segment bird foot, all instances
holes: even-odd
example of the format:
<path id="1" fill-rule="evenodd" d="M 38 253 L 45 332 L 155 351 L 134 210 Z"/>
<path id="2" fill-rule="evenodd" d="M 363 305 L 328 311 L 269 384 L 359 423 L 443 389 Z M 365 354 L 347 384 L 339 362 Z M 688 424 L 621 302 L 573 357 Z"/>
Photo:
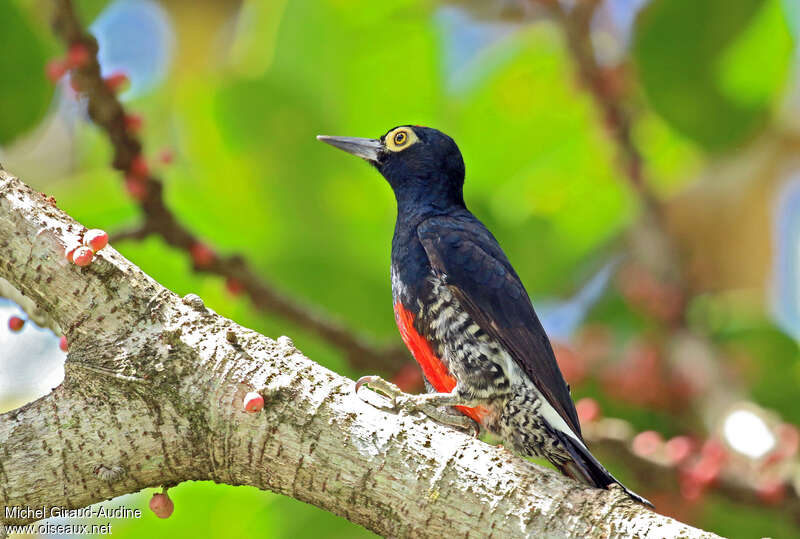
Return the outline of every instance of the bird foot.
<path id="1" fill-rule="evenodd" d="M 366 386 L 387 397 L 392 401 L 393 407 L 396 407 L 396 401 L 397 397 L 404 394 L 402 390 L 396 385 L 378 376 L 372 375 L 370 376 L 363 376 L 356 381 L 355 390 L 356 396 L 361 386 Z"/>
<path id="2" fill-rule="evenodd" d="M 441 400 L 441 394 L 413 395 L 404 393 L 398 386 L 377 376 L 363 376 L 355 383 L 355 390 L 356 396 L 361 387 L 366 386 L 387 397 L 391 402 L 391 407 L 396 411 L 409 413 L 420 412 L 440 423 L 451 426 L 463 431 L 468 432 L 477 437 L 480 431 L 480 425 L 469 417 L 457 412 L 449 412 L 444 408 L 430 402 L 433 397 Z"/>

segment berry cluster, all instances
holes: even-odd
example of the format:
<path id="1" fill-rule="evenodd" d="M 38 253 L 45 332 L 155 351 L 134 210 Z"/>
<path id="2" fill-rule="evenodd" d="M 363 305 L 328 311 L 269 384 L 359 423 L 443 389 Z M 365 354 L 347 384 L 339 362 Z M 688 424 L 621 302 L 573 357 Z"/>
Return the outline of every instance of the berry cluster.
<path id="1" fill-rule="evenodd" d="M 83 43 L 78 42 L 71 45 L 64 57 L 51 60 L 46 64 L 45 71 L 47 77 L 51 82 L 56 83 L 70 71 L 87 67 L 91 61 L 91 54 L 89 48 Z M 128 76 L 120 72 L 115 72 L 104 79 L 107 88 L 111 91 L 117 93 L 122 91 L 128 87 L 129 83 Z M 79 86 L 76 77 L 71 77 L 70 81 L 70 85 L 75 92 L 79 94 L 82 90 Z"/>
<path id="2" fill-rule="evenodd" d="M 800 430 L 792 424 L 782 423 L 775 428 L 778 442 L 770 452 L 756 461 L 749 461 L 743 474 L 743 461 L 749 458 L 741 456 L 730 450 L 723 440 L 715 436 L 703 440 L 694 436 L 680 435 L 666 439 L 658 432 L 651 430 L 640 432 L 630 440 L 630 450 L 640 458 L 665 468 L 675 470 L 681 496 L 684 500 L 697 501 L 710 489 L 716 485 L 727 467 L 729 474 L 733 469 L 737 478 L 750 486 L 757 497 L 765 504 L 779 504 L 787 496 L 786 469 L 792 467 L 791 461 L 800 451 Z M 593 398 L 584 398 L 575 403 L 581 425 L 590 437 L 605 438 L 603 432 L 607 429 L 611 439 L 618 439 L 620 429 L 618 424 L 604 426 L 599 404 Z M 667 493 L 656 493 L 650 497 L 659 500 L 663 497 L 667 501 L 659 501 L 659 508 L 666 509 L 668 514 L 680 516 L 680 511 L 668 509 L 673 505 L 668 499 Z"/>
<path id="3" fill-rule="evenodd" d="M 553 340 L 553 348 L 557 361 L 566 381 L 575 389 L 590 380 L 599 380 L 607 395 L 625 402 L 653 410 L 679 411 L 691 404 L 691 399 L 704 389 L 706 382 L 698 377 L 693 380 L 688 378 L 681 365 L 674 365 L 667 354 L 657 342 L 643 338 L 631 339 L 623 350 L 621 360 L 616 360 L 617 352 L 614 348 L 612 331 L 608 328 L 598 325 L 590 325 L 583 328 L 571 345 Z"/>
<path id="4" fill-rule="evenodd" d="M 98 229 L 91 229 L 83 234 L 82 242 L 69 245 L 65 251 L 65 255 L 68 261 L 82 267 L 88 266 L 91 262 L 95 254 L 106 246 L 108 242 L 108 235 L 105 231 Z"/>
<path id="5" fill-rule="evenodd" d="M 81 43 L 75 43 L 69 49 L 65 57 L 49 61 L 45 68 L 47 77 L 53 82 L 55 82 L 62 78 L 66 73 L 73 69 L 78 69 L 86 66 L 90 61 L 91 56 L 89 51 L 85 44 Z"/>
<path id="6" fill-rule="evenodd" d="M 71 45 L 64 57 L 52 60 L 46 65 L 46 75 L 54 84 L 69 72 L 74 73 L 70 78 L 70 85 L 77 95 L 86 90 L 80 86 L 79 77 L 75 77 L 74 72 L 89 65 L 92 60 L 90 51 L 86 44 L 78 42 Z M 149 191 L 148 186 L 149 168 L 143 156 L 140 154 L 132 158 L 126 169 L 125 186 L 128 193 L 134 200 L 141 202 L 146 199 Z M 114 93 L 118 93 L 129 87 L 129 80 L 126 74 L 119 72 L 114 72 L 103 80 L 107 89 Z M 141 115 L 131 114 L 125 114 L 123 121 L 125 130 L 132 134 L 139 133 L 144 123 Z M 173 158 L 171 151 L 164 151 L 161 156 L 162 162 L 167 163 L 171 162 Z"/>

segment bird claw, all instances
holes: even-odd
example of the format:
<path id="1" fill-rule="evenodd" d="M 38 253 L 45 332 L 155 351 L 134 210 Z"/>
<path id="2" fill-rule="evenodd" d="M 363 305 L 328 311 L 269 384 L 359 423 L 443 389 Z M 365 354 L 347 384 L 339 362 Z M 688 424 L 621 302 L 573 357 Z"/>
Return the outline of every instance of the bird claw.
<path id="1" fill-rule="evenodd" d="M 381 394 L 389 399 L 392 403 L 393 407 L 397 408 L 397 399 L 404 394 L 400 388 L 394 384 L 378 376 L 373 375 L 369 376 L 363 376 L 356 381 L 354 392 L 358 395 L 359 389 L 364 386 L 365 386 Z"/>
<path id="2" fill-rule="evenodd" d="M 442 408 L 427 402 L 431 395 L 412 395 L 404 393 L 398 386 L 378 376 L 363 376 L 356 381 L 354 393 L 367 402 L 365 398 L 358 395 L 359 389 L 365 386 L 389 399 L 394 410 L 403 413 L 419 412 L 440 423 L 471 433 L 474 438 L 480 434 L 480 425 L 469 417 L 455 411 L 449 413 Z"/>
<path id="3" fill-rule="evenodd" d="M 394 409 L 399 412 L 404 412 L 425 411 L 429 406 L 418 396 L 406 394 L 396 385 L 378 376 L 363 376 L 356 381 L 355 387 L 355 391 L 357 395 L 360 388 L 365 386 L 384 396 L 390 400 Z"/>

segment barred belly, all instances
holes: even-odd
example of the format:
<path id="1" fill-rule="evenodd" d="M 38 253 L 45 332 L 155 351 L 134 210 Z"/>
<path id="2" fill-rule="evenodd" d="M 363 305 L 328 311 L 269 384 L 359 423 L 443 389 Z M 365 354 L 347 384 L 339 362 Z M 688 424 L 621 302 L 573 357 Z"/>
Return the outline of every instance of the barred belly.
<path id="1" fill-rule="evenodd" d="M 424 302 L 416 301 L 415 328 L 426 340 L 447 371 L 456 380 L 456 388 L 442 388 L 430 381 L 436 391 L 456 391 L 467 399 L 480 399 L 486 402 L 480 407 L 486 410 L 480 417 L 480 424 L 513 450 L 523 455 L 545 457 L 556 465 L 570 459 L 561 446 L 546 419 L 543 409 L 556 413 L 508 353 L 474 322 L 441 279 L 431 277 L 431 296 Z M 396 302 L 402 292 L 402 285 L 393 279 Z"/>

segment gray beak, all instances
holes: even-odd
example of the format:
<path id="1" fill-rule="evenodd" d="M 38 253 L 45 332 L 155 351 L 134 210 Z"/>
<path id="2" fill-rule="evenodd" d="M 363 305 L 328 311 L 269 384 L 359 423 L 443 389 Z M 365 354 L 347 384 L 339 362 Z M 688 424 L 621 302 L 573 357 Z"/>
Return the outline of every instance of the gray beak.
<path id="1" fill-rule="evenodd" d="M 377 163 L 380 151 L 383 147 L 382 143 L 378 140 L 365 138 L 333 136 L 318 135 L 317 139 L 370 162 Z"/>

